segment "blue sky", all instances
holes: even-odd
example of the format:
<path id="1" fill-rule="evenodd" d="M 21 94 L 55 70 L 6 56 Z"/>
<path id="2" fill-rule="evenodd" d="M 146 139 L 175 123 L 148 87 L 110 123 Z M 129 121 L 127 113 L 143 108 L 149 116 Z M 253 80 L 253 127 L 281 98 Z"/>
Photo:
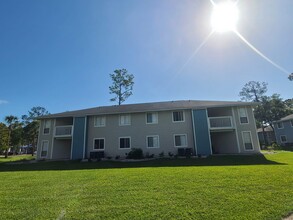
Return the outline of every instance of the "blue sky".
<path id="1" fill-rule="evenodd" d="M 207 0 L 50 0 L 0 0 L 0 122 L 7 115 L 21 116 L 34 106 L 43 106 L 51 113 L 80 109 L 104 105 L 114 105 L 110 101 L 109 87 L 111 83 L 109 74 L 118 68 L 125 68 L 136 77 L 133 94 L 125 103 L 134 103 L 175 100 L 239 100 L 238 93 L 246 82 L 253 80 L 268 82 L 268 94 L 279 93 L 284 99 L 292 98 L 293 83 L 287 79 L 287 75 L 262 58 L 253 51 L 232 32 L 220 34 L 214 33 L 196 55 L 189 59 L 196 49 L 211 32 L 210 19 L 213 5 Z M 293 48 L 293 16 L 292 12 L 293 0 L 261 0 L 249 1 L 239 0 L 238 5 L 240 15 L 237 27 L 239 32 L 252 44 L 269 58 L 290 72 L 293 72 L 292 52 Z"/>

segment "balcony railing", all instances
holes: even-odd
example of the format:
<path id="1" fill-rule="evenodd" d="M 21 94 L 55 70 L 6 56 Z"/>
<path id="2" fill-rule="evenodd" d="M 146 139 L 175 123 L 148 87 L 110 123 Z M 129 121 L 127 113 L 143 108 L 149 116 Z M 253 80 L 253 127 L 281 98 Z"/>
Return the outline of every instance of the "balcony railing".
<path id="1" fill-rule="evenodd" d="M 72 129 L 73 131 L 72 127 L 74 126 L 70 125 L 65 125 L 67 126 L 56 126 L 55 129 L 55 137 L 71 137 L 72 135 Z"/>
<path id="2" fill-rule="evenodd" d="M 222 117 L 209 117 L 209 123 L 210 129 L 216 130 L 217 129 L 232 129 L 234 128 L 232 120 L 232 117 L 230 116 L 224 116 Z"/>

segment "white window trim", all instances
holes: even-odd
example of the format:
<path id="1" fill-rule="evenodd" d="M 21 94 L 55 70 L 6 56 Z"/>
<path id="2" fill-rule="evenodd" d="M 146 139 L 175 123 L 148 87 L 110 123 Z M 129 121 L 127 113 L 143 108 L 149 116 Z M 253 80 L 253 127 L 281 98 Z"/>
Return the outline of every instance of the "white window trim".
<path id="1" fill-rule="evenodd" d="M 158 118 L 158 112 L 146 112 L 145 116 L 146 120 L 146 124 L 158 124 L 159 119 Z M 156 114 L 157 116 L 157 122 L 150 122 L 152 123 L 147 122 L 147 114 Z"/>
<path id="2" fill-rule="evenodd" d="M 187 134 L 175 134 L 173 135 L 174 147 L 179 148 L 184 148 L 188 147 L 188 141 Z M 185 136 L 186 138 L 186 145 L 178 146 L 176 146 L 175 136 Z"/>
<path id="3" fill-rule="evenodd" d="M 94 127 L 106 127 L 106 120 L 106 116 L 94 116 Z M 96 118 L 99 117 L 100 117 L 105 119 L 105 124 L 103 125 L 97 125 L 96 122 Z"/>
<path id="4" fill-rule="evenodd" d="M 180 123 L 185 122 L 185 111 L 184 110 L 175 110 L 177 111 L 172 111 L 172 115 L 171 113 L 172 118 L 172 122 L 175 123 Z M 174 121 L 173 113 L 176 112 L 181 112 L 182 111 L 183 113 L 183 120 L 181 121 Z"/>
<path id="5" fill-rule="evenodd" d="M 44 158 L 43 159 L 48 157 L 49 151 L 49 141 L 47 140 L 42 140 L 41 145 L 40 158 Z M 42 156 L 43 144 L 44 143 L 47 142 L 48 143 L 48 147 L 46 156 Z"/>
<path id="6" fill-rule="evenodd" d="M 285 135 L 280 135 L 280 142 L 283 143 L 287 143 L 288 141 L 287 140 L 287 136 Z M 286 141 L 282 141 L 282 137 L 285 137 L 286 139 Z"/>
<path id="7" fill-rule="evenodd" d="M 122 136 L 124 137 L 119 137 L 118 140 L 118 147 L 119 145 L 118 149 L 121 150 L 127 150 L 131 149 L 132 145 L 131 144 L 131 136 Z M 120 139 L 122 139 L 123 138 L 129 138 L 130 139 L 129 144 L 130 142 L 130 147 L 128 148 L 120 148 Z"/>
<path id="8" fill-rule="evenodd" d="M 245 107 L 239 107 L 238 110 L 238 117 L 239 115 L 238 119 L 239 117 L 239 122 L 241 125 L 244 124 L 249 124 L 249 120 L 247 108 Z M 247 120 L 247 123 L 242 123 L 241 120 L 240 109 L 245 109 L 246 116 Z"/>
<path id="9" fill-rule="evenodd" d="M 159 135 L 149 135 L 147 136 L 146 137 L 146 147 L 149 149 L 160 148 L 160 144 Z M 151 137 L 157 137 L 158 139 L 158 146 L 156 147 L 148 147 L 148 138 Z"/>
<path id="10" fill-rule="evenodd" d="M 277 128 L 280 129 L 284 129 L 284 125 L 283 122 L 278 122 L 277 123 Z M 278 124 L 281 123 L 282 126 L 280 127 L 279 128 Z"/>
<path id="11" fill-rule="evenodd" d="M 251 131 L 242 131 L 242 140 L 244 149 L 244 151 L 254 151 L 254 146 L 252 138 L 252 134 Z M 252 146 L 252 149 L 246 149 L 245 147 L 244 136 L 243 135 L 245 132 L 249 132 L 250 133 L 250 137 Z"/>
<path id="12" fill-rule="evenodd" d="M 43 132 L 42 131 L 43 135 L 50 135 L 51 131 L 52 124 L 51 123 L 52 123 L 51 120 L 47 119 L 45 119 L 43 125 L 43 130 L 42 128 Z M 47 121 L 50 121 L 50 125 L 48 128 L 49 128 L 49 132 L 48 133 L 44 133 L 46 127 L 45 126 Z"/>
<path id="13" fill-rule="evenodd" d="M 119 116 L 119 126 L 130 126 L 131 124 L 131 114 L 121 114 Z M 129 122 L 130 120 L 130 123 L 128 124 L 121 124 L 121 116 L 125 116 L 128 115 L 130 118 Z"/>
<path id="14" fill-rule="evenodd" d="M 94 138 L 93 140 L 93 151 L 105 151 L 106 146 L 106 142 L 104 137 L 100 137 L 102 138 Z M 99 140 L 102 139 L 104 140 L 104 149 L 96 149 L 94 148 L 95 146 L 95 140 Z"/>

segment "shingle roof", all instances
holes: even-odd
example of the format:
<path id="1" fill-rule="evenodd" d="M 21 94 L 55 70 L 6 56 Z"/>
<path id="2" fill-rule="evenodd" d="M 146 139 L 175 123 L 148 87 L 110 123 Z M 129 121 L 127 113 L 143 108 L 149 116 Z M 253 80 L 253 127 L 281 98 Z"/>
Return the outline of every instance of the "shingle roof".
<path id="1" fill-rule="evenodd" d="M 280 118 L 282 119 L 278 121 L 282 121 L 293 120 L 293 114 L 292 114 L 290 115 L 289 115 L 283 118 Z"/>
<path id="2" fill-rule="evenodd" d="M 176 110 L 183 109 L 201 109 L 217 107 L 241 106 L 245 106 L 258 105 L 255 103 L 247 102 L 225 101 L 210 101 L 188 100 L 182 100 L 178 101 L 158 102 L 149 103 L 129 104 L 122 105 L 106 106 L 91 108 L 80 110 L 63 112 L 63 113 L 52 114 L 44 116 L 39 117 L 39 119 L 49 118 L 68 117 L 74 117 L 95 115 L 114 114 L 130 113 L 134 113 L 152 111 Z"/>

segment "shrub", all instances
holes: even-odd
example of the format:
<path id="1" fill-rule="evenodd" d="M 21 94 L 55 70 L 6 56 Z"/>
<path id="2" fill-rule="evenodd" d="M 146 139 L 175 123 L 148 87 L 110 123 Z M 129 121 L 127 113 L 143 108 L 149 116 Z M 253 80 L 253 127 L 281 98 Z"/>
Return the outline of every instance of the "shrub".
<path id="1" fill-rule="evenodd" d="M 142 159 L 143 157 L 143 153 L 142 149 L 138 148 L 132 148 L 130 152 L 128 154 L 126 158 L 129 159 Z"/>
<path id="2" fill-rule="evenodd" d="M 117 160 L 121 159 L 120 158 L 120 156 L 118 155 L 114 158 Z"/>
<path id="3" fill-rule="evenodd" d="M 164 157 L 164 151 L 162 151 L 159 155 L 159 157 Z"/>
<path id="4" fill-rule="evenodd" d="M 149 154 L 149 152 L 147 152 L 145 157 L 148 158 L 153 158 L 154 156 L 154 154 Z"/>
<path id="5" fill-rule="evenodd" d="M 171 152 L 168 152 L 169 157 L 173 157 L 175 155 Z"/>

